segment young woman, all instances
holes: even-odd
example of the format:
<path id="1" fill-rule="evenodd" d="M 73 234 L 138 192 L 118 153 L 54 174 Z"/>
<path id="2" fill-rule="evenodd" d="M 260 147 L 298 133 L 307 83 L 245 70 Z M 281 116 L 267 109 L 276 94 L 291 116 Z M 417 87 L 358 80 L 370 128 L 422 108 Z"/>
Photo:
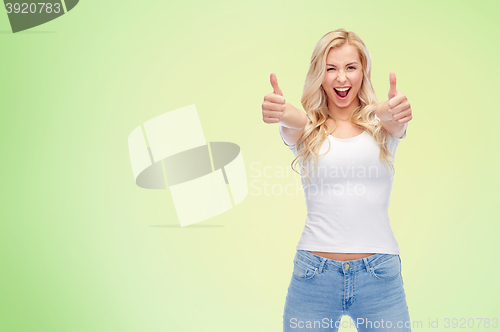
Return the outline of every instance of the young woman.
<path id="1" fill-rule="evenodd" d="M 264 123 L 278 123 L 282 139 L 296 157 L 292 163 L 300 164 L 308 216 L 295 255 L 293 272 L 286 299 L 283 318 L 283 331 L 338 331 L 342 316 L 346 315 L 352 318 L 351 324 L 359 331 L 412 331 L 401 272 L 400 251 L 388 217 L 388 209 L 394 174 L 394 156 L 400 140 L 406 137 L 407 124 L 412 118 L 411 106 L 405 95 L 396 89 L 396 76 L 391 72 L 388 100 L 378 103 L 371 82 L 371 58 L 365 44 L 354 32 L 338 29 L 323 36 L 315 46 L 307 75 L 301 100 L 305 113 L 286 102 L 275 75 L 271 73 L 271 81 L 274 91 L 265 96 L 262 106 Z"/>

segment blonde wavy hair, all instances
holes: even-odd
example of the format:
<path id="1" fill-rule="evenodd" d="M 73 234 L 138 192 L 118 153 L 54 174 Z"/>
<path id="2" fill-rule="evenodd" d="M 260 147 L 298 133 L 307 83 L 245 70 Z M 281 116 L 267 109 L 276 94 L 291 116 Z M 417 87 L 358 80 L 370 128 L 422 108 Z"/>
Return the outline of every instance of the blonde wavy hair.
<path id="1" fill-rule="evenodd" d="M 302 162 L 302 170 L 305 171 L 304 163 L 308 165 L 308 170 L 305 174 L 309 185 L 310 162 L 312 158 L 317 166 L 319 151 L 329 132 L 333 132 L 337 127 L 337 120 L 329 114 L 327 103 L 327 96 L 322 86 L 326 71 L 326 60 L 330 49 L 338 48 L 347 43 L 357 49 L 363 70 L 363 78 L 361 87 L 358 94 L 360 105 L 352 112 L 349 120 L 355 127 L 365 130 L 373 136 L 380 148 L 379 159 L 389 167 L 393 175 L 395 171 L 393 165 L 393 156 L 387 147 L 391 134 L 384 128 L 379 120 L 374 117 L 378 103 L 371 81 L 371 58 L 368 50 L 364 43 L 354 32 L 343 29 L 337 29 L 326 34 L 320 39 L 314 48 L 304 86 L 301 102 L 303 107 L 307 114 L 308 120 L 303 134 L 296 144 L 298 154 L 291 164 L 292 170 L 298 173 L 294 168 L 294 163 Z M 333 128 L 328 128 L 327 120 L 330 116 L 334 122 Z M 326 153 L 330 150 L 331 146 L 329 141 L 329 147 Z"/>

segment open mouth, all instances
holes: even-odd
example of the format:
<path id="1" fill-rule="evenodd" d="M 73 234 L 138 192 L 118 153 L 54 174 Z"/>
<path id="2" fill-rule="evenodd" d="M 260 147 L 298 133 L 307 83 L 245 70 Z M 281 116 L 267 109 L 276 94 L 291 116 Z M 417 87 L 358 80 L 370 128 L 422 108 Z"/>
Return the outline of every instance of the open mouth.
<path id="1" fill-rule="evenodd" d="M 347 88 L 340 89 L 334 88 L 336 95 L 341 99 L 345 99 L 349 93 L 351 89 L 351 87 Z"/>

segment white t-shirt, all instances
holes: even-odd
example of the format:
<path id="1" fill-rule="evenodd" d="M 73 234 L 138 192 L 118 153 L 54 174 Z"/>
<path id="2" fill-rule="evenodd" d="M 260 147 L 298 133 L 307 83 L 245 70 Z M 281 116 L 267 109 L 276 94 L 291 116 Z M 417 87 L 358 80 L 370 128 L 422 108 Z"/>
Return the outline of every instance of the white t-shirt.
<path id="1" fill-rule="evenodd" d="M 311 183 L 306 187 L 307 181 L 299 165 L 294 167 L 301 172 L 307 211 L 307 216 L 302 234 L 296 249 L 325 252 L 350 253 L 375 253 L 400 254 L 399 246 L 390 225 L 388 214 L 389 203 L 393 180 L 393 174 L 389 167 L 379 160 L 379 146 L 369 132 L 365 131 L 358 136 L 346 139 L 340 139 L 329 135 L 320 149 L 318 163 L 318 169 L 313 168 L 309 174 Z M 394 156 L 400 140 L 406 137 L 406 131 L 401 139 L 391 136 L 388 146 L 389 150 Z M 297 157 L 296 146 L 289 146 L 283 141 Z M 329 152 L 324 155 L 331 143 Z M 310 162 L 314 165 L 314 159 Z"/>

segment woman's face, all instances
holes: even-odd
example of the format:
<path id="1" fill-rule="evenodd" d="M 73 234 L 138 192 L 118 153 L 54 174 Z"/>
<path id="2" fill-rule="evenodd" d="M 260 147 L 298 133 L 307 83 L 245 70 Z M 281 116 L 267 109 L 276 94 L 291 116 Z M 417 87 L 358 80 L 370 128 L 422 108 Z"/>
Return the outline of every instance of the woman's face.
<path id="1" fill-rule="evenodd" d="M 328 104 L 329 110 L 334 112 L 349 113 L 355 109 L 359 104 L 358 93 L 361 87 L 363 76 L 363 70 L 357 49 L 353 46 L 346 43 L 342 47 L 331 49 L 327 56 L 325 77 L 322 86 L 328 97 Z M 338 91 L 337 88 L 345 88 L 349 89 L 346 91 Z"/>

